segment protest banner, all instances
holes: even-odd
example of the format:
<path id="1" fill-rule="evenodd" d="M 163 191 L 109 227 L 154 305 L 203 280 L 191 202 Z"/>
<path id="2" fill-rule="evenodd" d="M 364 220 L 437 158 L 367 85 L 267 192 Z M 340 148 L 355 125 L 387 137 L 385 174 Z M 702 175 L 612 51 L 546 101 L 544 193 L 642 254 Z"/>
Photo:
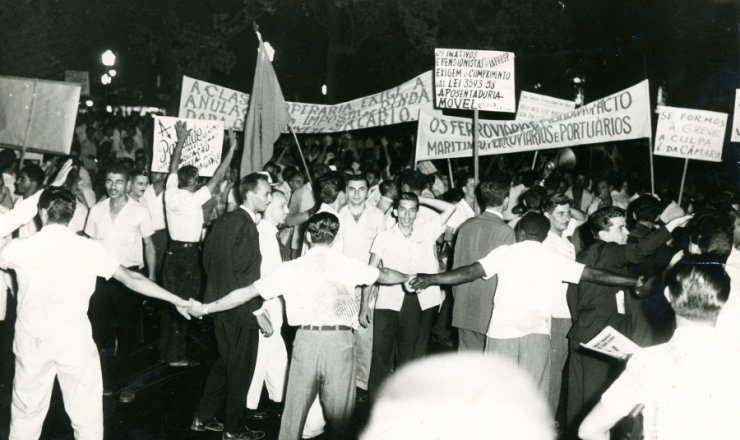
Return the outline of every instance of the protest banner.
<path id="1" fill-rule="evenodd" d="M 90 90 L 89 73 L 86 71 L 79 71 L 65 70 L 65 82 L 70 82 L 80 84 L 81 88 L 81 96 L 90 96 Z"/>
<path id="2" fill-rule="evenodd" d="M 659 115 L 656 136 L 654 154 L 656 155 L 717 162 L 721 162 L 722 150 L 728 114 L 699 110 L 662 106 L 658 108 Z"/>
<path id="3" fill-rule="evenodd" d="M 170 160 L 177 141 L 177 136 L 174 124 L 179 121 L 185 122 L 190 131 L 190 135 L 184 144 L 181 157 L 180 166 L 192 165 L 199 169 L 199 175 L 209 177 L 213 175 L 221 161 L 224 135 L 224 122 L 211 120 L 194 120 L 181 118 L 153 116 L 155 120 L 154 127 L 152 172 L 169 173 Z"/>
<path id="4" fill-rule="evenodd" d="M 516 104 L 514 74 L 514 54 L 509 52 L 449 49 L 435 49 L 435 103 L 438 108 L 444 108 L 478 110 L 483 110 L 516 113 Z"/>
<path id="5" fill-rule="evenodd" d="M 180 118 L 217 121 L 223 121 L 225 128 L 231 128 L 235 131 L 243 131 L 245 119 L 247 113 L 250 95 L 245 93 L 188 77 L 183 76 L 179 110 L 178 114 Z"/>
<path id="6" fill-rule="evenodd" d="M 642 138 L 651 137 L 649 85 L 646 80 L 634 86 L 564 114 L 542 121 L 479 121 L 478 127 L 479 139 L 477 143 L 479 155 L 488 155 L 521 152 Z M 470 119 L 434 116 L 422 114 L 417 132 L 416 161 L 473 156 L 470 136 L 472 125 Z"/>
<path id="7" fill-rule="evenodd" d="M 288 102 L 287 105 L 295 131 L 299 133 L 325 133 L 383 126 L 418 120 L 419 109 L 424 109 L 432 113 L 433 107 L 432 72 L 428 71 L 392 89 L 347 102 L 331 105 L 323 105 Z M 288 132 L 287 128 L 282 131 Z"/>
<path id="8" fill-rule="evenodd" d="M 731 135 L 731 142 L 740 142 L 740 89 L 736 89 L 736 94 L 733 115 L 733 123 Z"/>
<path id="9" fill-rule="evenodd" d="M 551 97 L 524 91 L 521 93 L 515 120 L 520 121 L 530 121 L 548 119 L 575 110 L 575 102 Z"/>
<path id="10" fill-rule="evenodd" d="M 0 146 L 25 151 L 66 155 L 70 152 L 74 131 L 81 88 L 80 84 L 11 77 L 0 77 Z"/>

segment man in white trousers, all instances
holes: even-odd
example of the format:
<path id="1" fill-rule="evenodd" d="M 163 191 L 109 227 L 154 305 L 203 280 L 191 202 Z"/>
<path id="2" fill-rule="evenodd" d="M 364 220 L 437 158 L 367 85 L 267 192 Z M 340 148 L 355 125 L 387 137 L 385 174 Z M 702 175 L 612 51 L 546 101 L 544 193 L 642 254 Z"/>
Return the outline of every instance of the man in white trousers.
<path id="1" fill-rule="evenodd" d="M 97 242 L 79 236 L 67 228 L 76 206 L 75 197 L 67 189 L 51 188 L 41 194 L 38 204 L 38 211 L 43 230 L 26 239 L 15 239 L 0 251 L 0 268 L 16 270 L 19 285 L 17 319 L 15 329 L 14 351 L 16 358 L 9 440 L 34 440 L 39 438 L 44 420 L 48 410 L 55 377 L 59 380 L 64 399 L 65 409 L 70 417 L 76 440 L 103 440 L 102 378 L 99 358 L 87 316 L 89 301 L 94 290 L 97 276 L 107 278 L 114 277 L 129 288 L 144 295 L 170 302 L 182 312 L 189 303 L 164 290 L 140 274 L 127 270 Z"/>

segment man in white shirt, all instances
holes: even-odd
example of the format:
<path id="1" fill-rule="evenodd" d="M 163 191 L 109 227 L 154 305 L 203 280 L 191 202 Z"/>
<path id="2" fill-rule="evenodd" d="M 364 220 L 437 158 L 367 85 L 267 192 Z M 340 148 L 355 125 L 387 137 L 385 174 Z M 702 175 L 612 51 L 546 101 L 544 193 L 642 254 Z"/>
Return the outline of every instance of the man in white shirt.
<path id="1" fill-rule="evenodd" d="M 354 293 L 355 286 L 362 285 L 404 283 L 409 276 L 387 268 L 377 269 L 342 255 L 330 248 L 340 226 L 337 217 L 329 213 L 319 213 L 311 217 L 307 225 L 308 239 L 312 246 L 308 253 L 298 259 L 283 264 L 250 286 L 236 290 L 221 299 L 205 305 L 193 303 L 190 313 L 197 317 L 231 309 L 259 296 L 267 300 L 282 295 L 285 300 L 288 323 L 299 328 L 294 343 L 286 397 L 286 405 L 282 418 L 279 439 L 299 439 L 310 406 L 319 393 L 331 431 L 330 438 L 346 438 L 351 436 L 351 422 L 355 401 L 355 351 L 351 326 L 356 319 L 359 309 Z"/>
<path id="2" fill-rule="evenodd" d="M 552 312 L 550 347 L 550 381 L 548 399 L 553 414 L 557 414 L 557 409 L 560 398 L 563 372 L 568 355 L 568 343 L 567 336 L 572 324 L 571 317 L 567 302 L 567 284 L 562 284 L 559 289 L 560 291 L 554 300 Z M 576 256 L 575 247 L 569 240 L 575 229 L 583 223 L 572 218 L 572 201 L 567 197 L 561 194 L 553 194 L 542 202 L 542 212 L 550 222 L 550 229 L 543 243 L 544 246 L 561 255 L 575 262 Z"/>
<path id="3" fill-rule="evenodd" d="M 154 231 L 152 238 L 154 244 L 156 256 L 156 269 L 155 273 L 158 284 L 162 285 L 162 271 L 163 261 L 169 245 L 169 235 L 166 226 L 164 203 L 165 179 L 167 174 L 158 172 L 152 172 L 149 176 L 150 183 L 146 188 L 139 201 L 148 209 Z"/>
<path id="4" fill-rule="evenodd" d="M 375 398 L 383 381 L 392 371 L 395 355 L 399 366 L 422 357 L 426 354 L 432 326 L 438 307 L 442 301 L 442 294 L 438 286 L 417 294 L 406 293 L 400 286 L 380 286 L 376 301 L 371 298 L 371 288 L 367 287 L 363 290 L 360 323 L 364 325 L 374 324 L 372 359 L 368 386 L 371 401 Z M 370 263 L 374 267 L 386 267 L 405 273 L 427 272 L 436 273 L 440 268 L 435 254 L 437 238 L 444 232 L 446 223 L 455 210 L 455 205 L 437 199 L 419 198 L 413 193 L 408 192 L 401 194 L 395 210 L 398 223 L 390 229 L 379 234 L 372 245 Z M 421 203 L 441 212 L 424 223 L 418 222 L 417 215 Z M 371 305 L 374 301 L 375 305 L 374 317 L 370 315 Z"/>
<path id="5" fill-rule="evenodd" d="M 456 285 L 480 278 L 487 279 L 497 274 L 499 279 L 495 297 L 493 313 L 487 334 L 486 352 L 510 358 L 530 374 L 544 397 L 549 391 L 550 326 L 553 304 L 559 293 L 561 282 L 577 283 L 583 280 L 612 285 L 632 286 L 636 284 L 636 279 L 588 267 L 555 253 L 542 244 L 550 228 L 548 219 L 540 213 L 528 212 L 519 221 L 515 230 L 517 243 L 498 247 L 478 262 L 442 274 L 430 275 L 419 275 L 410 283 L 414 289 L 424 289 L 431 285 L 446 284 Z"/>
<path id="6" fill-rule="evenodd" d="M 175 126 L 177 137 L 177 142 L 171 158 L 170 168 L 165 187 L 164 200 L 168 229 L 171 240 L 162 268 L 163 286 L 181 298 L 198 297 L 201 279 L 200 242 L 203 223 L 203 205 L 210 200 L 213 193 L 229 168 L 237 143 L 234 133 L 229 131 L 230 146 L 226 155 L 222 156 L 222 162 L 206 184 L 198 189 L 199 171 L 194 166 L 186 165 L 180 168 L 180 163 L 183 147 L 190 134 L 185 123 L 178 121 Z M 182 319 L 172 308 L 163 310 L 160 328 L 160 358 L 174 367 L 196 366 L 198 362 L 185 359 L 185 336 L 187 329 L 187 321 Z"/>
<path id="7" fill-rule="evenodd" d="M 454 236 L 457 232 L 458 229 L 466 220 L 475 216 L 474 205 L 475 207 L 475 182 L 473 176 L 466 176 L 458 182 L 458 187 L 462 190 L 464 197 L 456 205 L 456 209 L 446 226 L 445 241 L 452 243 Z"/>
<path id="8" fill-rule="evenodd" d="M 165 291 L 140 274 L 127 270 L 97 242 L 78 236 L 66 227 L 75 210 L 75 198 L 68 190 L 53 188 L 43 192 L 39 201 L 38 210 L 42 225 L 41 231 L 29 238 L 14 240 L 0 251 L 0 268 L 16 270 L 19 285 L 18 308 L 14 346 L 16 362 L 9 438 L 15 440 L 38 439 L 48 410 L 55 377 L 58 379 L 64 397 L 65 409 L 69 415 L 77 439 L 103 439 L 103 407 L 101 397 L 103 390 L 99 358 L 86 314 L 90 297 L 94 289 L 96 277 L 115 278 L 136 292 L 173 303 L 176 307 L 187 307 L 189 303 Z"/>
<path id="9" fill-rule="evenodd" d="M 127 190 L 130 185 L 130 171 L 121 164 L 115 164 L 107 168 L 105 179 L 105 186 L 109 197 L 91 208 L 84 232 L 89 237 L 101 243 L 108 252 L 115 256 L 122 266 L 132 271 L 143 273 L 145 257 L 149 280 L 155 281 L 156 255 L 151 237 L 154 232 L 148 210 L 142 205 L 127 195 Z M 133 371 L 130 357 L 138 346 L 139 312 L 140 298 L 116 280 L 99 281 L 91 300 L 90 313 L 96 343 L 104 358 L 106 366 L 115 351 L 125 359 L 118 363 L 120 371 L 119 383 L 124 387 L 119 398 L 121 402 L 127 403 L 134 400 L 134 392 L 130 388 Z M 105 389 L 110 390 L 113 384 L 109 370 L 104 372 L 106 384 Z"/>
<path id="10" fill-rule="evenodd" d="M 370 261 L 370 249 L 375 238 L 383 231 L 384 221 L 384 213 L 368 202 L 368 190 L 369 184 L 366 178 L 358 175 L 349 176 L 346 185 L 346 191 L 348 198 L 348 204 L 339 211 L 339 220 L 344 241 L 343 254 L 364 263 Z M 371 321 L 367 326 L 357 326 L 354 332 L 357 355 L 357 395 L 358 401 L 366 401 L 369 375 L 372 353 L 373 329 Z M 357 298 L 361 298 L 361 289 L 358 288 L 355 293 Z M 372 308 L 370 314 L 372 319 Z"/>
<path id="11" fill-rule="evenodd" d="M 365 172 L 365 176 L 367 180 L 369 188 L 367 201 L 370 206 L 377 207 L 377 206 L 381 199 L 382 195 L 379 187 L 383 180 L 380 177 L 380 172 L 376 169 L 370 169 Z"/>
<path id="12" fill-rule="evenodd" d="M 18 178 L 15 182 L 15 194 L 19 196 L 15 203 L 27 199 L 38 192 L 41 191 L 45 177 L 44 171 L 37 165 L 28 165 L 19 171 Z M 36 217 L 18 229 L 18 238 L 26 238 L 37 232 L 40 228 L 40 219 Z"/>
<path id="13" fill-rule="evenodd" d="M 716 319 L 730 292 L 730 279 L 720 263 L 705 256 L 688 256 L 668 271 L 664 293 L 676 314 L 676 331 L 669 342 L 640 350 L 631 357 L 624 372 L 601 397 L 600 401 L 580 425 L 578 436 L 585 440 L 608 439 L 610 428 L 640 404 L 644 405 L 643 416 L 644 439 L 648 440 L 663 439 L 687 440 L 700 438 L 715 439 L 735 439 L 740 431 L 740 420 L 737 416 L 737 408 L 740 404 L 740 380 L 736 372 L 740 361 L 740 352 L 726 349 L 715 329 Z"/>

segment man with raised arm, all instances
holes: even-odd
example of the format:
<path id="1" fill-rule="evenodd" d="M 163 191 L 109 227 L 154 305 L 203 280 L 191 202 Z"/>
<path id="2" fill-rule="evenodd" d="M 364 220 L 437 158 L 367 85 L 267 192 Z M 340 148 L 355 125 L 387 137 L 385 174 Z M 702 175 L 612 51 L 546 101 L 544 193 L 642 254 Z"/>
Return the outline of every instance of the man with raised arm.
<path id="1" fill-rule="evenodd" d="M 177 141 L 171 160 L 164 197 L 167 224 L 171 240 L 169 248 L 163 264 L 163 286 L 183 299 L 198 297 L 201 279 L 200 250 L 200 242 L 203 219 L 202 205 L 209 201 L 214 191 L 223 178 L 230 165 L 237 143 L 235 135 L 229 130 L 230 147 L 214 174 L 205 186 L 198 188 L 199 170 L 190 164 L 180 168 L 180 160 L 184 145 L 190 134 L 185 123 L 178 121 L 175 126 Z M 171 308 L 163 309 L 160 333 L 160 358 L 173 367 L 197 366 L 197 361 L 185 359 L 185 336 L 188 324 Z"/>
<path id="2" fill-rule="evenodd" d="M 125 268 L 97 242 L 79 236 L 67 228 L 76 206 L 75 197 L 66 189 L 52 188 L 43 192 L 38 203 L 38 211 L 42 226 L 41 231 L 26 239 L 15 239 L 0 251 L 0 268 L 15 270 L 18 277 L 19 291 L 14 346 L 16 360 L 9 439 L 20 440 L 38 439 L 48 410 L 55 377 L 58 379 L 64 398 L 65 408 L 71 420 L 76 440 L 103 440 L 103 407 L 101 397 L 103 390 L 99 356 L 91 334 L 91 326 L 86 314 L 97 276 L 117 279 L 128 288 L 144 295 L 170 302 L 186 315 L 187 302 L 161 288 L 142 275 Z"/>
<path id="3" fill-rule="evenodd" d="M 190 312 L 195 317 L 229 310 L 260 296 L 266 300 L 282 295 L 285 300 L 288 324 L 299 327 L 294 343 L 286 397 L 286 404 L 282 419 L 279 440 L 299 440 L 310 406 L 319 392 L 330 431 L 330 438 L 348 438 L 351 434 L 353 413 L 355 402 L 355 349 L 351 325 L 356 320 L 360 307 L 355 296 L 355 286 L 362 285 L 404 283 L 410 278 L 406 275 L 388 268 L 377 269 L 345 256 L 330 248 L 339 229 L 339 219 L 331 213 L 322 212 L 312 216 L 307 225 L 308 237 L 311 248 L 304 256 L 277 267 L 266 276 L 245 288 L 237 289 L 219 300 L 203 305 L 193 301 Z"/>

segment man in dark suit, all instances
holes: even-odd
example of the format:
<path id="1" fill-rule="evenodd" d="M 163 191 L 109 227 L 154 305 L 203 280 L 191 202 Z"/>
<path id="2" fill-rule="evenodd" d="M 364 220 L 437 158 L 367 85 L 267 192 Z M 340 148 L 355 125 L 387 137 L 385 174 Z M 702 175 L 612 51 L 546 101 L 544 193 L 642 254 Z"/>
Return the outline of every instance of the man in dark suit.
<path id="1" fill-rule="evenodd" d="M 502 245 L 510 245 L 515 243 L 515 234 L 513 229 L 504 223 L 502 212 L 507 208 L 509 188 L 505 183 L 497 181 L 480 183 L 480 191 L 486 210 L 479 215 L 469 219 L 460 226 L 455 247 L 454 262 L 453 269 L 472 264 L 484 257 L 494 249 Z M 495 276 L 487 280 L 480 279 L 454 287 L 453 326 L 459 328 L 459 351 L 472 351 L 483 353 L 485 347 L 486 335 L 492 314 L 494 293 L 497 285 L 497 277 Z"/>
<path id="2" fill-rule="evenodd" d="M 214 315 L 214 324 L 220 357 L 213 366 L 206 383 L 204 393 L 196 410 L 191 429 L 198 431 L 224 431 L 222 439 L 258 439 L 264 437 L 264 432 L 248 430 L 243 432 L 246 397 L 251 383 L 257 357 L 260 328 L 266 336 L 270 336 L 272 329 L 267 311 L 255 317 L 254 312 L 261 308 L 262 300 L 258 297 L 236 308 Z M 254 173 L 243 178 L 238 185 L 243 202 L 239 209 L 224 215 L 216 222 L 205 243 L 203 263 L 207 275 L 205 297 L 205 302 L 214 302 L 236 289 L 248 286 L 260 278 L 261 255 L 259 249 L 259 235 L 256 227 L 258 213 L 263 212 L 271 199 L 271 188 L 264 174 Z M 213 415 L 225 402 L 225 425 L 216 422 Z"/>

